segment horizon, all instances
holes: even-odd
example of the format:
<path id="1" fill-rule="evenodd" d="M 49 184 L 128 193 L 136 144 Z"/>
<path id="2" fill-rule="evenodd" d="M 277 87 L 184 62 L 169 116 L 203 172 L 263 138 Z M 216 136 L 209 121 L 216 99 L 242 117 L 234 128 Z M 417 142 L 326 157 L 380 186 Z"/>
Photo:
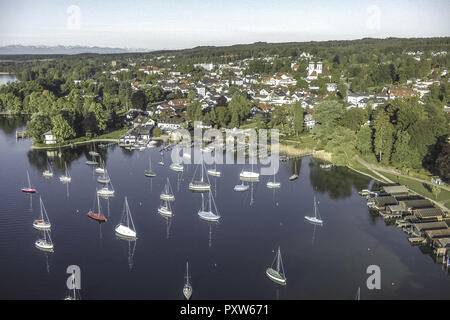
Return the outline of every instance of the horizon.
<path id="1" fill-rule="evenodd" d="M 233 0 L 226 3 L 203 3 L 197 0 L 186 3 L 177 3 L 173 0 L 148 2 L 136 1 L 121 3 L 100 1 L 93 3 L 86 0 L 76 1 L 48 1 L 44 4 L 24 0 L 11 3 L 1 3 L 0 8 L 4 16 L 0 24 L 0 46 L 20 45 L 25 46 L 72 46 L 118 48 L 130 50 L 143 49 L 147 51 L 180 50 L 204 46 L 221 47 L 259 42 L 276 43 L 323 41 L 343 41 L 370 38 L 384 39 L 389 38 L 419 38 L 446 37 L 450 35 L 450 21 L 445 17 L 450 10 L 450 2 L 443 0 L 435 0 L 432 7 L 417 0 L 401 0 L 394 3 L 385 0 L 357 2 L 345 1 L 338 3 L 323 0 L 307 4 L 284 1 L 274 4 L 268 1 L 245 0 L 238 2 Z"/>

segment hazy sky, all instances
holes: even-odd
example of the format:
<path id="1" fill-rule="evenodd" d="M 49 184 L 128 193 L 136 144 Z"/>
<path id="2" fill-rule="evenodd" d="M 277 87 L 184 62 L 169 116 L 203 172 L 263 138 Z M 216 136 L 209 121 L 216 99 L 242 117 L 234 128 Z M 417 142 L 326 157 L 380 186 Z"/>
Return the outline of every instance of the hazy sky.
<path id="1" fill-rule="evenodd" d="M 289 1 L 279 0 L 220 0 L 164 0 L 128 1 L 80 0 L 36 1 L 18 0 L 10 1 L 0 0 L 0 45 L 18 44 L 29 45 L 78 45 L 158 49 L 169 49 L 188 48 L 200 45 L 227 45 L 260 41 L 275 42 L 352 39 L 367 37 L 417 37 L 450 36 L 450 0 L 380 0 L 376 1 L 318 0 L 293 0 Z"/>

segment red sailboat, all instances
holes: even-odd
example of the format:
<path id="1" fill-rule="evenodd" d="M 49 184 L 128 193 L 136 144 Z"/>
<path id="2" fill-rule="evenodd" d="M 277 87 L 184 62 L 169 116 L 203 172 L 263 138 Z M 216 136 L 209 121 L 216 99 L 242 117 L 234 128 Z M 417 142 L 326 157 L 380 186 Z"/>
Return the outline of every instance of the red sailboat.
<path id="1" fill-rule="evenodd" d="M 98 209 L 98 213 L 95 213 L 93 210 L 89 211 L 87 215 L 91 218 L 99 222 L 106 222 L 107 220 L 107 218 L 101 214 L 100 209 L 100 203 L 98 195 L 97 194 Z"/>
<path id="2" fill-rule="evenodd" d="M 35 189 L 31 187 L 31 183 L 30 180 L 28 170 L 27 171 L 28 187 L 24 187 L 20 190 L 25 193 L 29 193 L 31 194 L 36 193 L 36 189 Z"/>

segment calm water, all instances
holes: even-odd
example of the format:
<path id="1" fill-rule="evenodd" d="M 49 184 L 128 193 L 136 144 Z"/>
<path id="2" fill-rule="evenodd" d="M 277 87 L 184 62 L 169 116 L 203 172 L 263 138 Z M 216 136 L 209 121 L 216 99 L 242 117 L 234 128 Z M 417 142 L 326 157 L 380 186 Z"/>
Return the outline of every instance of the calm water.
<path id="1" fill-rule="evenodd" d="M 0 74 L 0 85 L 3 85 L 9 83 L 7 82 L 12 82 L 17 81 L 17 80 L 15 76 L 16 75 L 10 75 Z"/>
<path id="2" fill-rule="evenodd" d="M 372 181 L 345 169 L 322 170 L 312 158 L 304 158 L 296 166 L 300 171 L 300 178 L 292 183 L 288 181 L 294 162 L 283 162 L 276 180 L 283 182 L 280 190 L 266 189 L 267 177 L 252 186 L 253 192 L 237 193 L 232 191 L 242 167 L 237 165 L 218 165 L 222 178 L 210 178 L 218 209 L 222 217 L 219 224 L 211 224 L 199 219 L 197 213 L 201 203 L 201 195 L 187 191 L 195 168 L 186 165 L 184 175 L 168 170 L 169 159 L 167 154 L 165 167 L 158 166 L 159 148 L 130 152 L 117 147 L 99 149 L 106 162 L 116 193 L 116 197 L 101 202 L 103 212 L 110 220 L 101 225 L 85 216 L 94 203 L 97 176 L 85 162 L 91 147 L 63 150 L 61 157 L 45 151 L 30 151 L 30 140 L 15 142 L 15 129 L 23 124 L 20 120 L 0 118 L 0 271 L 0 299 L 62 299 L 66 294 L 67 265 L 80 265 L 82 286 L 81 295 L 83 299 L 182 299 L 185 265 L 189 261 L 194 291 L 192 299 L 354 299 L 360 285 L 362 299 L 450 298 L 450 277 L 440 264 L 435 263 L 427 250 L 410 246 L 404 233 L 369 212 L 363 199 L 356 192 L 371 185 Z M 52 223 L 52 239 L 55 245 L 55 253 L 44 253 L 34 248 L 34 242 L 41 234 L 32 228 L 32 221 L 39 215 L 39 195 L 29 196 L 19 191 L 26 183 L 26 168 L 30 171 L 31 182 L 42 197 Z M 136 243 L 117 239 L 113 231 L 122 214 L 124 195 L 128 197 L 138 236 Z M 288 284 L 281 288 L 266 278 L 265 269 L 272 263 L 278 244 L 281 248 Z M 175 216 L 169 221 L 157 214 L 160 194 L 168 175 L 177 198 L 172 207 Z M 382 289 L 371 291 L 366 288 L 366 268 L 371 264 L 380 265 Z M 305 222 L 304 216 L 312 214 L 314 194 L 318 197 L 320 213 L 325 221 L 323 227 L 315 227 Z M 73 180 L 67 189 L 57 178 L 63 173 L 64 160 L 68 165 Z M 42 175 L 47 159 L 53 164 L 55 178 L 46 181 Z M 142 175 L 148 164 L 149 154 L 153 160 L 153 168 L 157 175 L 153 180 Z"/>

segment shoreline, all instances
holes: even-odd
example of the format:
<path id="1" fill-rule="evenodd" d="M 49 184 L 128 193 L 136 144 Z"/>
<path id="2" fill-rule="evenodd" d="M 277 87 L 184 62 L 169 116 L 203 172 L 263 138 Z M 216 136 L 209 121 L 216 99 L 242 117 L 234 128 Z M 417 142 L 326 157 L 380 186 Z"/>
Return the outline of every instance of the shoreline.
<path id="1" fill-rule="evenodd" d="M 30 149 L 37 150 L 49 150 L 63 148 L 73 147 L 79 145 L 87 144 L 95 142 L 107 142 L 118 143 L 120 139 L 109 139 L 105 138 L 103 139 L 91 139 L 91 140 L 76 142 L 62 145 L 36 146 L 32 145 Z"/>

